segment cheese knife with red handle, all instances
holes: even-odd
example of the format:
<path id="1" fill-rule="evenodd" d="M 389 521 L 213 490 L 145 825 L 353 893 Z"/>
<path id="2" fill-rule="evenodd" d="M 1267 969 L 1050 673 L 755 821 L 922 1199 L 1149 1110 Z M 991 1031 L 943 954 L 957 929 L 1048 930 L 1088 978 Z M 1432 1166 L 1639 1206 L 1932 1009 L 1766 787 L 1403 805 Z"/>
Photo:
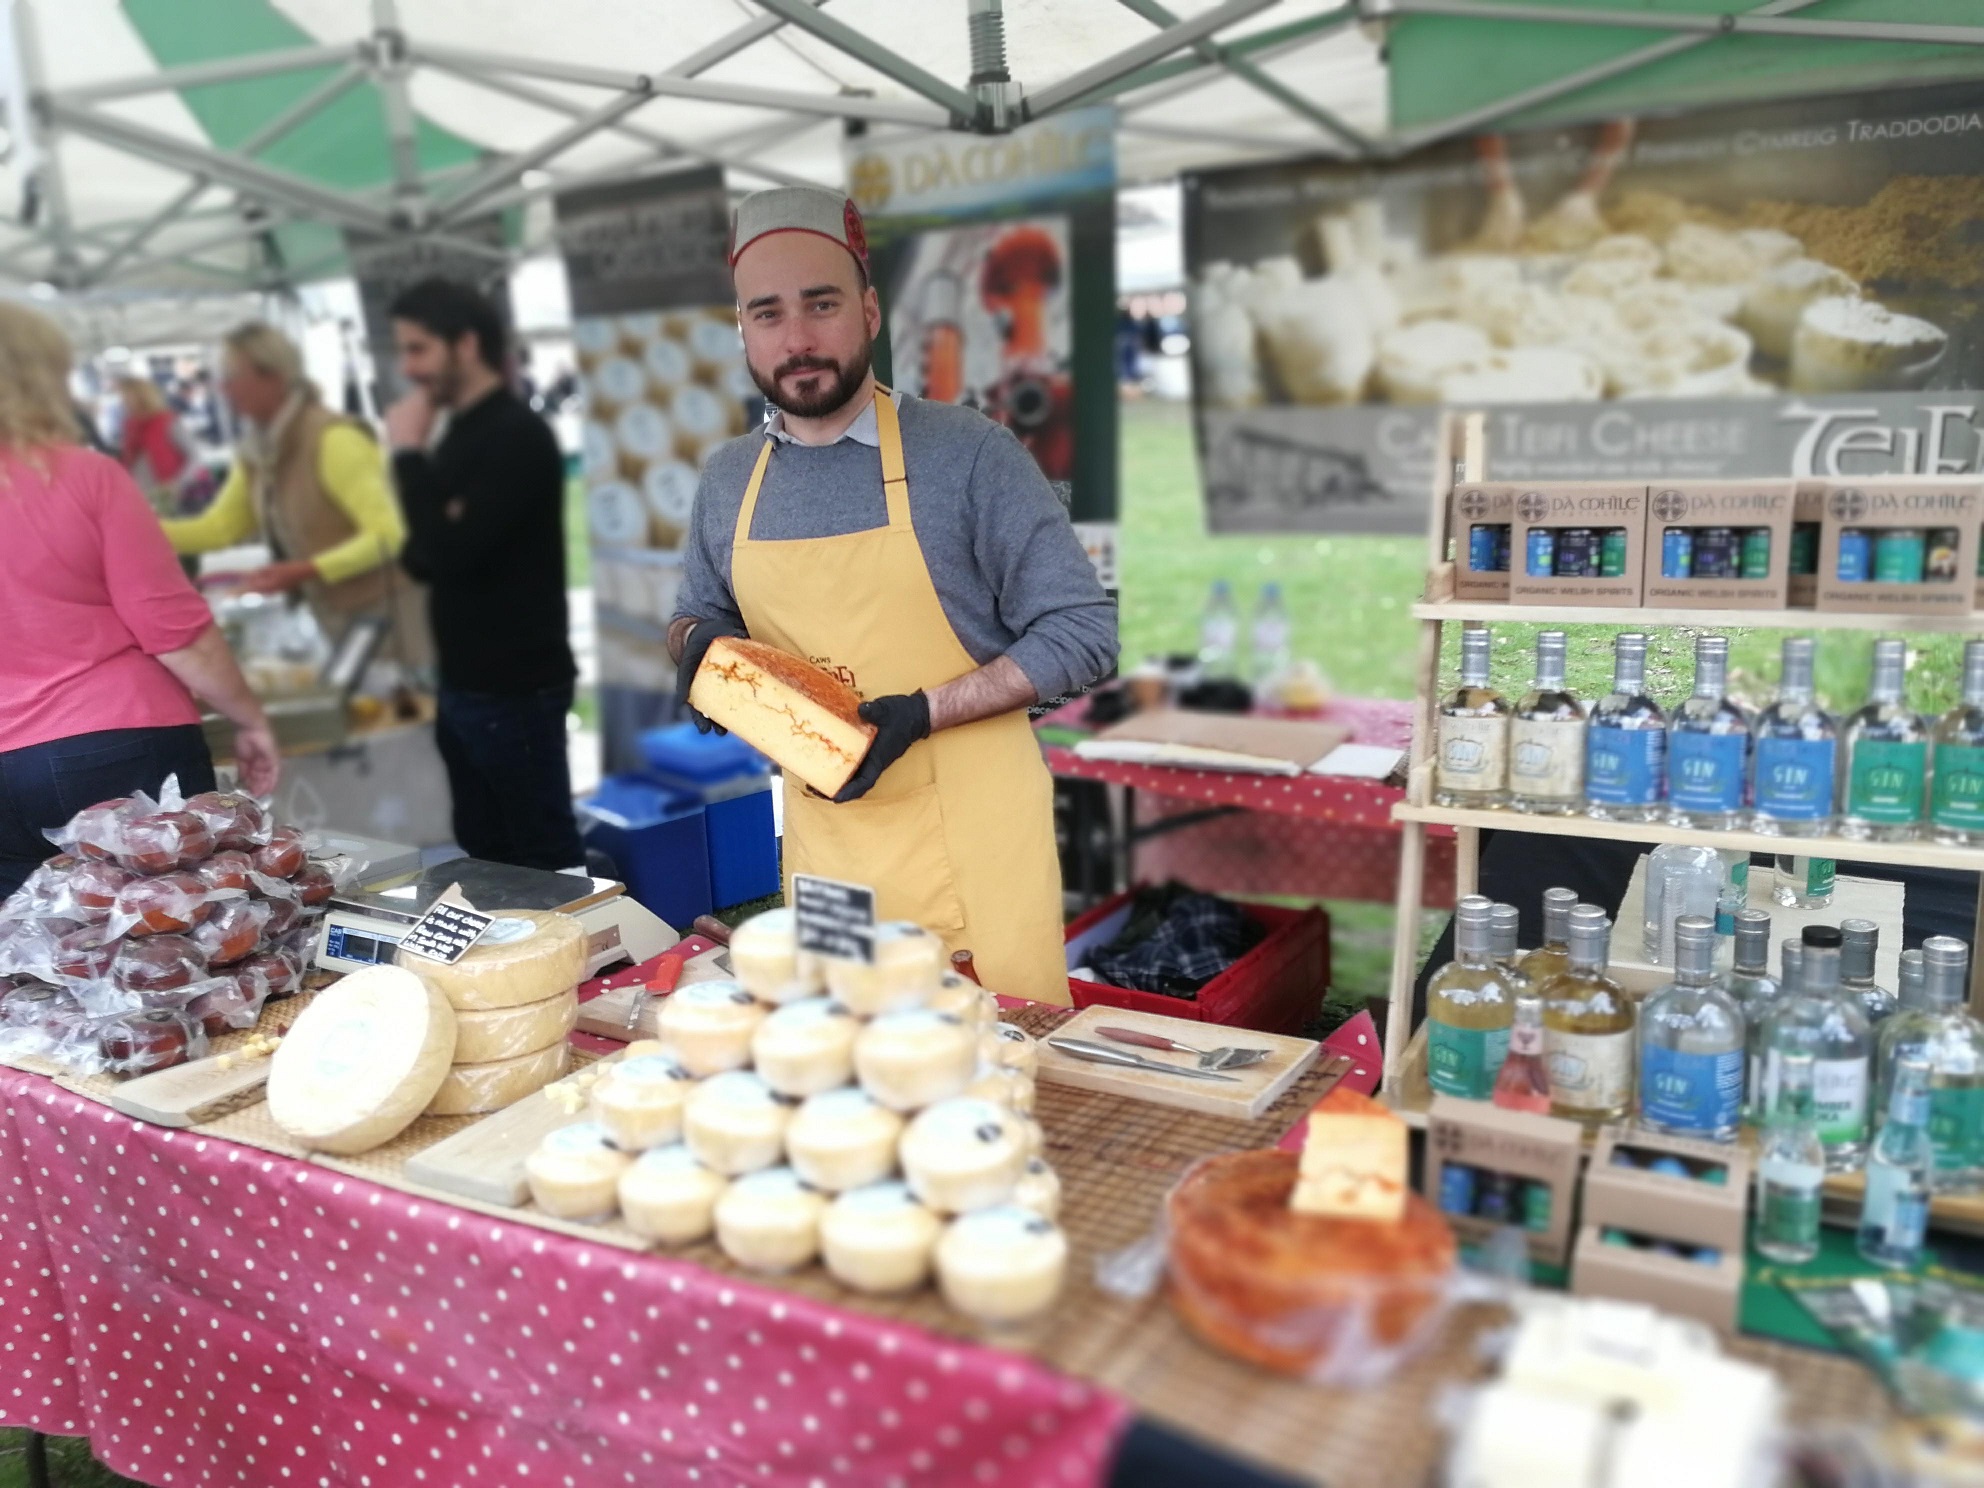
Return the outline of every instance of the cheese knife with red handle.
<path id="1" fill-rule="evenodd" d="M 634 1031 L 650 997 L 665 996 L 674 991 L 688 962 L 709 950 L 729 943 L 731 930 L 715 918 L 706 915 L 697 917 L 690 927 L 692 932 L 658 957 L 644 986 L 630 1000 L 625 1030 Z"/>

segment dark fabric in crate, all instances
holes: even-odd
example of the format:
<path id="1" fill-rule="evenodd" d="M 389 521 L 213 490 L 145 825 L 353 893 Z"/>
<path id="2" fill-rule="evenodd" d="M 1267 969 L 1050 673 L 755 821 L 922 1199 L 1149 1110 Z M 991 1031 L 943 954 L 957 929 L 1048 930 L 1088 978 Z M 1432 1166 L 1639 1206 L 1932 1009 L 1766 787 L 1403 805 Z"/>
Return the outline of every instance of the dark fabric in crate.
<path id="1" fill-rule="evenodd" d="M 1267 933 L 1236 904 L 1171 883 L 1160 888 L 1139 891 L 1129 920 L 1114 941 L 1090 955 L 1089 965 L 1102 980 L 1114 986 L 1188 999 L 1262 941 Z"/>

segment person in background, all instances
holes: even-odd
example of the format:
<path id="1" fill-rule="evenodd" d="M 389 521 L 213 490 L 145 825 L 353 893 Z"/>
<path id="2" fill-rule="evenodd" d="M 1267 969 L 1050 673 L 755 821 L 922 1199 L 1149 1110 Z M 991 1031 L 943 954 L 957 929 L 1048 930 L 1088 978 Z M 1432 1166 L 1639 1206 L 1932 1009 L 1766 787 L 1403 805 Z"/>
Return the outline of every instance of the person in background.
<path id="1" fill-rule="evenodd" d="M 116 381 L 123 408 L 118 457 L 161 517 L 173 514 L 178 484 L 191 459 L 179 431 L 177 417 L 151 379 L 135 375 L 122 375 Z"/>
<path id="2" fill-rule="evenodd" d="M 187 795 L 214 788 L 215 777 L 195 698 L 207 702 L 236 724 L 235 755 L 244 787 L 261 796 L 275 789 L 280 763 L 269 725 L 204 602 L 185 578 L 136 484 L 114 459 L 84 449 L 67 386 L 72 355 L 56 324 L 22 306 L 0 303 L 0 637 L 0 775 L 0 899 L 11 893 L 55 849 L 44 834 L 92 803 L 142 790 L 153 795 L 172 774 Z"/>
<path id="3" fill-rule="evenodd" d="M 386 411 L 386 433 L 411 534 L 402 559 L 409 573 L 430 585 L 430 611 L 440 673 L 436 740 L 449 775 L 456 840 L 471 857 L 532 868 L 582 871 L 586 856 L 575 822 L 566 740 L 576 672 L 568 638 L 563 533 L 564 459 L 550 427 L 510 390 L 503 377 L 506 333 L 496 308 L 472 287 L 432 278 L 406 289 L 389 307 L 401 371 L 410 389 Z"/>

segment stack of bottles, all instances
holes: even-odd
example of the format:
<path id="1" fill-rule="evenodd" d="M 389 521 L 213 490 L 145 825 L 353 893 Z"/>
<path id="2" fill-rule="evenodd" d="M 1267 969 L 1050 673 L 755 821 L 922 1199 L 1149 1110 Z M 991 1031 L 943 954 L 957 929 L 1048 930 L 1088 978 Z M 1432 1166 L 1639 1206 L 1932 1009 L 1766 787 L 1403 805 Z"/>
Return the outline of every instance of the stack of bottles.
<path id="1" fill-rule="evenodd" d="M 1460 686 L 1441 703 L 1433 802 L 1455 808 L 1510 808 L 1531 814 L 1585 814 L 1597 820 L 1668 823 L 1701 830 L 1749 830 L 1792 838 L 1840 835 L 1856 840 L 1907 841 L 1927 835 L 1944 844 L 1984 846 L 1984 639 L 1965 643 L 1962 703 L 1931 725 L 1904 703 L 1905 642 L 1878 640 L 1866 705 L 1842 721 L 1818 706 L 1813 687 L 1814 644 L 1810 636 L 1784 639 L 1779 697 L 1755 715 L 1726 694 L 1729 642 L 1718 635 L 1697 638 L 1694 692 L 1668 716 L 1645 689 L 1646 635 L 1626 632 L 1616 636 L 1614 679 L 1610 693 L 1587 704 L 1565 686 L 1566 633 L 1546 630 L 1537 637 L 1533 687 L 1513 705 L 1489 685 L 1490 631 L 1476 627 L 1462 634 Z"/>

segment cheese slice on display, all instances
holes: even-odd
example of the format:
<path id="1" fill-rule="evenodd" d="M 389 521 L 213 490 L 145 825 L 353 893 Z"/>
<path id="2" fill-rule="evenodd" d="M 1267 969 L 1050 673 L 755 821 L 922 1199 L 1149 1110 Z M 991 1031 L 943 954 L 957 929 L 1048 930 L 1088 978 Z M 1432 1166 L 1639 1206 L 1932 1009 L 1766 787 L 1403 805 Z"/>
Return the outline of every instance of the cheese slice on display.
<path id="1" fill-rule="evenodd" d="M 527 910 L 495 910 L 496 918 L 482 938 L 451 966 L 402 953 L 400 963 L 439 988 L 458 1012 L 472 1012 L 504 1009 L 541 1002 L 573 989 L 584 977 L 588 936 L 578 920 L 566 915 Z"/>
<path id="2" fill-rule="evenodd" d="M 461 1115 L 501 1110 L 566 1074 L 569 1047 L 562 1042 L 516 1058 L 485 1063 L 453 1065 L 446 1073 L 427 1106 L 428 1115 Z"/>
<path id="3" fill-rule="evenodd" d="M 833 796 L 846 784 L 866 754 L 877 730 L 858 716 L 860 696 L 839 679 L 797 657 L 758 642 L 721 636 L 710 645 L 692 685 L 688 701 L 694 708 L 772 758 L 787 771 L 823 795 Z"/>
<path id="4" fill-rule="evenodd" d="M 456 1039 L 455 1014 L 441 990 L 408 970 L 379 966 L 352 973 L 322 992 L 300 1014 L 272 1058 L 267 1086 L 268 1112 L 278 1127 L 308 1149 L 342 1155 L 362 1153 L 394 1138 L 422 1112 L 447 1077 Z"/>
<path id="5" fill-rule="evenodd" d="M 1390 1115 L 1316 1113 L 1311 1115 L 1296 1186 L 1290 1198 L 1290 1207 L 1305 1214 L 1396 1223 L 1403 1216 L 1406 1200 L 1408 1149 L 1406 1125 Z"/>
<path id="6" fill-rule="evenodd" d="M 460 1064 L 482 1063 L 518 1057 L 564 1041 L 577 1022 L 578 1002 L 574 991 L 566 991 L 546 1000 L 506 1008 L 457 1013 L 457 1041 L 454 1062 Z"/>

